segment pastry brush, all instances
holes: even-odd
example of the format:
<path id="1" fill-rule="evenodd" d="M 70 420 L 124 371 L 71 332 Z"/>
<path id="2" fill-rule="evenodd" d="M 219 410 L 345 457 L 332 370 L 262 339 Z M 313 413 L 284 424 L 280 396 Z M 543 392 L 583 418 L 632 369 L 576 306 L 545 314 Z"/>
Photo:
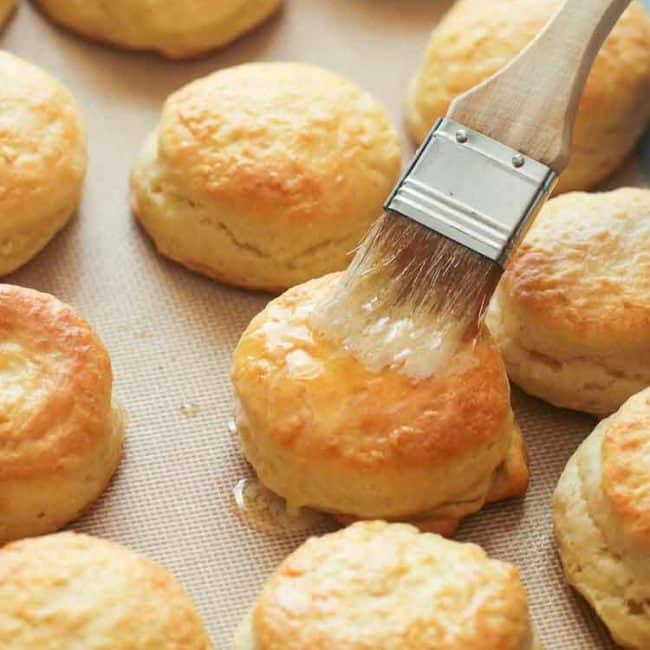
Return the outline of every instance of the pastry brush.
<path id="1" fill-rule="evenodd" d="M 448 113 L 433 128 L 386 203 L 385 212 L 362 243 L 333 299 L 339 314 L 363 313 L 365 332 L 372 332 L 378 323 L 390 320 L 390 314 L 412 314 L 442 332 L 462 324 L 465 333 L 475 332 L 509 258 L 552 191 L 558 177 L 568 163 L 572 133 L 580 97 L 595 57 L 604 41 L 631 0 L 566 0 L 536 38 L 506 68 L 453 101 Z M 395 331 L 386 333 L 385 343 L 396 336 Z"/>

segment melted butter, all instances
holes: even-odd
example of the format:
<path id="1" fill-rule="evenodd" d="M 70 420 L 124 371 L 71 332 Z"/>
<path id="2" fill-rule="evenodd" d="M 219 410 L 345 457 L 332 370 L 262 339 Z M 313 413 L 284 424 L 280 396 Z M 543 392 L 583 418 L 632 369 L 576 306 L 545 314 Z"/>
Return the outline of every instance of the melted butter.
<path id="1" fill-rule="evenodd" d="M 461 324 L 428 312 L 414 312 L 410 305 L 401 303 L 390 294 L 390 288 L 384 289 L 383 294 L 377 295 L 377 287 L 372 283 L 358 282 L 352 290 L 333 290 L 321 304 L 310 312 L 309 319 L 315 329 L 330 340 L 340 341 L 344 349 L 355 356 L 371 371 L 377 372 L 385 368 L 393 369 L 416 379 L 423 379 L 436 373 L 445 368 L 447 362 L 462 345 L 465 327 Z"/>
<path id="2" fill-rule="evenodd" d="M 307 508 L 289 508 L 284 500 L 266 487 L 257 478 L 243 478 L 233 487 L 233 505 L 237 513 L 250 527 L 265 533 L 280 535 L 286 535 L 315 532 L 328 521 L 327 515 Z"/>
<path id="3" fill-rule="evenodd" d="M 307 315 L 314 309 L 314 304 L 300 305 L 296 306 L 295 311 L 272 302 L 268 308 L 268 319 L 261 327 L 265 340 L 266 349 L 272 353 L 278 351 L 287 352 L 297 348 L 309 348 L 314 342 L 313 335 L 308 325 Z"/>
<path id="4" fill-rule="evenodd" d="M 186 417 L 194 417 L 198 415 L 200 408 L 197 404 L 189 403 L 183 403 L 180 407 L 180 413 Z"/>
<path id="5" fill-rule="evenodd" d="M 294 349 L 286 356 L 286 363 L 289 376 L 296 379 L 313 379 L 323 373 L 324 365 L 321 361 L 314 358 L 303 349 Z"/>
<path id="6" fill-rule="evenodd" d="M 24 347 L 18 343 L 8 341 L 0 343 L 0 402 L 5 409 L 16 408 L 24 402 L 35 401 L 44 390 L 43 383 L 47 384 L 46 369 L 42 367 L 32 359 L 31 350 Z"/>
<path id="7" fill-rule="evenodd" d="M 277 535 L 305 534 L 314 533 L 323 527 L 330 519 L 327 515 L 311 509 L 302 507 L 290 507 L 285 500 L 264 486 L 257 477 L 240 479 L 232 490 L 232 504 L 237 513 L 251 528 L 266 533 Z M 247 427 L 246 418 L 239 401 L 235 398 L 233 415 L 228 424 L 228 429 L 231 435 L 239 435 L 239 427 Z"/>

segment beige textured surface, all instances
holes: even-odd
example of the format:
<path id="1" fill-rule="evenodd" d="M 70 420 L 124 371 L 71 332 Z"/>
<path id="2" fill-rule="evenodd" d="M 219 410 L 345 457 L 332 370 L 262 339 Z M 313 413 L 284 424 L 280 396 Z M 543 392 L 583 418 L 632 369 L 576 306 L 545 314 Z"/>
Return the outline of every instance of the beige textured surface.
<path id="1" fill-rule="evenodd" d="M 52 292 L 79 309 L 107 343 L 113 364 L 115 397 L 128 406 L 130 419 L 125 459 L 106 496 L 76 527 L 131 545 L 168 566 L 189 590 L 218 649 L 226 650 L 238 624 L 273 568 L 303 541 L 304 536 L 276 537 L 249 529 L 231 509 L 231 488 L 248 471 L 227 428 L 231 403 L 229 376 L 231 351 L 244 328 L 265 303 L 265 297 L 228 289 L 159 258 L 128 212 L 128 172 L 146 134 L 155 126 L 163 99 L 183 84 L 218 67 L 254 59 L 303 60 L 326 66 L 358 82 L 387 104 L 395 120 L 401 122 L 403 96 L 408 79 L 418 65 L 434 21 L 449 2 L 405 0 L 295 0 L 263 29 L 207 60 L 173 65 L 154 56 L 133 56 L 90 44 L 54 28 L 25 2 L 0 38 L 1 45 L 54 72 L 76 95 L 88 120 L 91 165 L 80 215 L 40 255 L 10 280 Z M 532 614 L 546 647 L 565 650 L 612 650 L 605 632 L 580 599 L 564 586 L 551 532 L 550 497 L 563 467 L 585 434 L 593 428 L 593 419 L 552 409 L 515 391 L 515 407 L 530 448 L 532 483 L 525 498 L 490 507 L 463 523 L 457 538 L 483 544 L 490 556 L 519 565 L 530 597 Z M 193 418 L 180 412 L 183 404 L 199 407 Z M 629 183 L 638 178 L 637 166 L 631 166 Z"/>

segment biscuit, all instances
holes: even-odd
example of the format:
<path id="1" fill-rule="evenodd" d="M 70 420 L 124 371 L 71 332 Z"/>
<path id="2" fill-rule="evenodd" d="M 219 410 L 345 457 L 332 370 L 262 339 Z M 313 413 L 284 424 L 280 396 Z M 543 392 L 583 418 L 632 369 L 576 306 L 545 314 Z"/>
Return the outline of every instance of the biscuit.
<path id="1" fill-rule="evenodd" d="M 529 393 L 542 398 L 557 406 L 603 415 L 612 413 L 630 396 L 650 384 L 650 189 L 624 188 L 612 192 L 595 194 L 573 193 L 555 198 L 547 204 L 511 260 L 492 301 L 487 322 L 502 351 L 510 378 Z"/>
<path id="2" fill-rule="evenodd" d="M 122 451 L 123 431 L 121 413 L 111 405 L 112 373 L 107 350 L 88 324 L 69 307 L 48 294 L 10 285 L 0 285 L 0 542 L 52 532 L 79 516 L 101 495 L 119 463 Z"/>
<path id="3" fill-rule="evenodd" d="M 558 0 L 459 0 L 435 29 L 429 43 L 423 66 L 411 84 L 407 99 L 407 121 L 412 137 L 418 142 L 422 141 L 437 119 L 445 115 L 453 99 L 486 79 L 509 63 L 540 31 L 560 4 Z M 635 1 L 621 18 L 597 57 L 580 103 L 574 134 L 571 162 L 559 180 L 557 192 L 590 189 L 611 174 L 631 151 L 650 119 L 650 19 L 640 3 Z"/>
<path id="4" fill-rule="evenodd" d="M 9 17 L 14 10 L 16 5 L 16 0 L 0 0 L 0 26 L 2 26 Z"/>
<path id="5" fill-rule="evenodd" d="M 211 650 L 212 646 L 189 597 L 177 580 L 165 569 L 146 557 L 135 553 L 120 545 L 85 535 L 66 532 L 11 543 L 0 550 L 0 646 L 5 650 L 71 650 L 75 648 L 86 650 L 124 649 L 138 650 Z"/>
<path id="6" fill-rule="evenodd" d="M 193 57 L 228 44 L 267 19 L 281 4 L 281 0 L 187 0 L 181 2 L 174 0 L 71 0 L 35 0 L 36 4 L 55 22 L 88 38 L 128 50 L 156 51 L 172 60 Z"/>
<path id="7" fill-rule="evenodd" d="M 0 274 L 5 275 L 15 270 L 36 255 L 66 223 L 78 206 L 86 167 L 86 139 L 78 106 L 68 91 L 57 81 L 40 69 L 6 52 L 0 52 L 0 104 L 2 108 L 2 119 L 0 123 Z"/>
<path id="8" fill-rule="evenodd" d="M 279 648 L 286 650 L 356 650 L 397 648 L 406 650 L 540 650 L 532 629 L 526 595 L 516 568 L 506 563 L 490 559 L 479 546 L 450 541 L 429 533 L 419 533 L 413 526 L 375 521 L 359 523 L 336 533 L 310 539 L 284 561 L 267 581 L 250 615 L 245 619 L 236 636 L 232 650 L 268 650 Z"/>
<path id="9" fill-rule="evenodd" d="M 230 284 L 255 289 L 278 291 L 306 280 L 347 266 L 351 253 L 373 221 L 381 214 L 383 202 L 398 177 L 401 157 L 399 139 L 384 109 L 369 95 L 342 77 L 311 65 L 290 63 L 255 63 L 224 69 L 186 86 L 167 99 L 158 128 L 147 141 L 132 174 L 132 209 L 162 254 L 204 274 Z"/>
<path id="10" fill-rule="evenodd" d="M 498 350 L 486 332 L 461 347 L 442 369 L 428 377 L 414 378 L 394 368 L 370 369 L 333 339 L 325 337 L 313 325 L 312 313 L 330 296 L 340 276 L 332 275 L 293 288 L 272 302 L 250 324 L 235 348 L 232 373 L 236 404 L 235 418 L 244 454 L 266 486 L 285 499 L 291 509 L 307 506 L 337 515 L 342 521 L 376 518 L 417 522 L 421 527 L 450 535 L 463 517 L 480 509 L 485 503 L 525 492 L 529 476 L 524 445 L 510 406 L 508 382 Z"/>
<path id="11" fill-rule="evenodd" d="M 584 596 L 607 626 L 616 642 L 624 647 L 645 650 L 650 646 L 650 389 L 646 389 L 628 400 L 615 414 L 600 422 L 593 432 L 581 445 L 569 461 L 558 484 L 553 500 L 555 532 L 567 581 Z"/>

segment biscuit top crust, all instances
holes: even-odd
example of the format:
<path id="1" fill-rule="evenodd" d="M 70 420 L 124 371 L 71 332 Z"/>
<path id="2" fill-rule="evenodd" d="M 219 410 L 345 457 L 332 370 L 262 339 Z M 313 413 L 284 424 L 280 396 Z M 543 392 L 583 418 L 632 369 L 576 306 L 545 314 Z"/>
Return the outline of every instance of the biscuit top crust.
<path id="1" fill-rule="evenodd" d="M 224 210 L 263 222 L 270 218 L 279 227 L 291 228 L 368 217 L 368 205 L 375 211 L 399 171 L 401 156 L 399 139 L 384 109 L 368 94 L 352 83 L 332 73 L 312 65 L 292 63 L 255 63 L 228 68 L 189 84 L 172 95 L 165 104 L 158 133 L 158 156 L 166 171 L 168 182 L 179 188 L 186 200 L 216 203 Z"/>
<path id="2" fill-rule="evenodd" d="M 78 106 L 71 94 L 56 80 L 44 71 L 6 52 L 0 52 L 0 105 L 2 109 L 0 119 L 0 211 L 5 231 L 12 224 L 36 222 L 38 228 L 38 219 L 58 208 L 70 205 L 78 199 L 79 187 L 85 173 L 86 161 L 86 140 Z M 0 241 L 0 254 L 4 242 Z"/>
<path id="3" fill-rule="evenodd" d="M 451 541 L 429 533 L 419 533 L 413 526 L 380 522 L 362 522 L 335 533 L 311 539 L 285 560 L 267 582 L 254 611 L 253 626 L 257 649 L 312 650 L 395 648 L 426 650 L 520 650 L 530 647 L 530 630 L 527 600 L 516 569 L 510 565 L 489 559 L 480 547 Z"/>
<path id="4" fill-rule="evenodd" d="M 270 303 L 265 310 L 253 319 L 241 339 L 234 354 L 233 379 L 238 398 L 245 409 L 252 429 L 258 429 L 304 458 L 334 458 L 358 466 L 436 466 L 478 448 L 484 448 L 512 433 L 512 424 L 508 382 L 498 350 L 485 330 L 476 342 L 465 344 L 449 361 L 444 369 L 429 377 L 417 380 L 390 368 L 377 371 L 370 370 L 336 342 L 319 334 L 311 325 L 312 312 L 333 290 L 340 275 L 332 274 L 291 289 Z"/>
<path id="5" fill-rule="evenodd" d="M 73 27 L 84 27 L 86 33 L 100 39 L 110 34 L 120 34 L 123 39 L 127 36 L 138 37 L 140 41 L 151 40 L 153 45 L 157 45 L 154 39 L 182 37 L 210 26 L 217 36 L 231 24 L 238 24 L 242 16 L 257 11 L 260 0 L 182 0 L 109 0 L 37 0 L 52 16 Z M 280 4 L 280 0 L 276 0 L 275 4 Z"/>
<path id="6" fill-rule="evenodd" d="M 175 0 L 113 0 L 108 5 L 100 0 L 75 0 L 80 6 L 79 12 L 89 12 L 111 22 L 124 23 L 131 21 L 146 33 L 162 36 L 184 35 L 195 30 L 199 30 L 209 24 L 214 24 L 217 28 L 222 23 L 236 19 L 238 15 L 250 10 L 251 0 L 229 0 L 217 2 L 213 0 L 184 0 L 180 3 Z M 90 4 L 90 8 L 83 6 Z"/>
<path id="7" fill-rule="evenodd" d="M 621 522 L 624 536 L 634 545 L 646 552 L 650 552 L 650 387 L 629 399 L 609 420 L 609 425 L 602 441 L 602 485 L 605 496 L 612 510 Z"/>
<path id="8" fill-rule="evenodd" d="M 0 550 L 0 646 L 9 650 L 32 648 L 42 650 L 70 650 L 77 647 L 86 650 L 104 650 L 108 648 L 131 650 L 211 650 L 211 646 L 199 617 L 182 587 L 166 569 L 147 558 L 109 541 L 70 532 L 13 542 Z"/>
<path id="9" fill-rule="evenodd" d="M 111 402 L 112 375 L 110 361 L 106 348 L 89 325 L 68 306 L 50 295 L 13 285 L 0 285 L 0 479 L 45 475 L 75 466 L 112 431 Z"/>
<path id="10" fill-rule="evenodd" d="M 639 355 L 644 348 L 650 362 L 650 189 L 623 188 L 602 194 L 570 193 L 553 199 L 545 207 L 512 259 L 502 280 L 506 301 L 531 316 L 541 330 L 547 329 L 549 337 L 608 353 L 633 349 Z"/>
<path id="11" fill-rule="evenodd" d="M 431 120 L 445 114 L 450 103 L 456 96 L 477 85 L 507 65 L 540 31 L 558 8 L 561 0 L 490 0 L 459 0 L 433 31 L 427 50 L 424 66 L 417 79 L 416 107 L 419 113 Z M 619 115 L 634 107 L 643 110 L 643 99 L 647 102 L 650 79 L 650 18 L 641 4 L 635 1 L 620 18 L 595 60 L 580 103 L 578 120 L 590 121 L 596 112 L 601 115 Z"/>

